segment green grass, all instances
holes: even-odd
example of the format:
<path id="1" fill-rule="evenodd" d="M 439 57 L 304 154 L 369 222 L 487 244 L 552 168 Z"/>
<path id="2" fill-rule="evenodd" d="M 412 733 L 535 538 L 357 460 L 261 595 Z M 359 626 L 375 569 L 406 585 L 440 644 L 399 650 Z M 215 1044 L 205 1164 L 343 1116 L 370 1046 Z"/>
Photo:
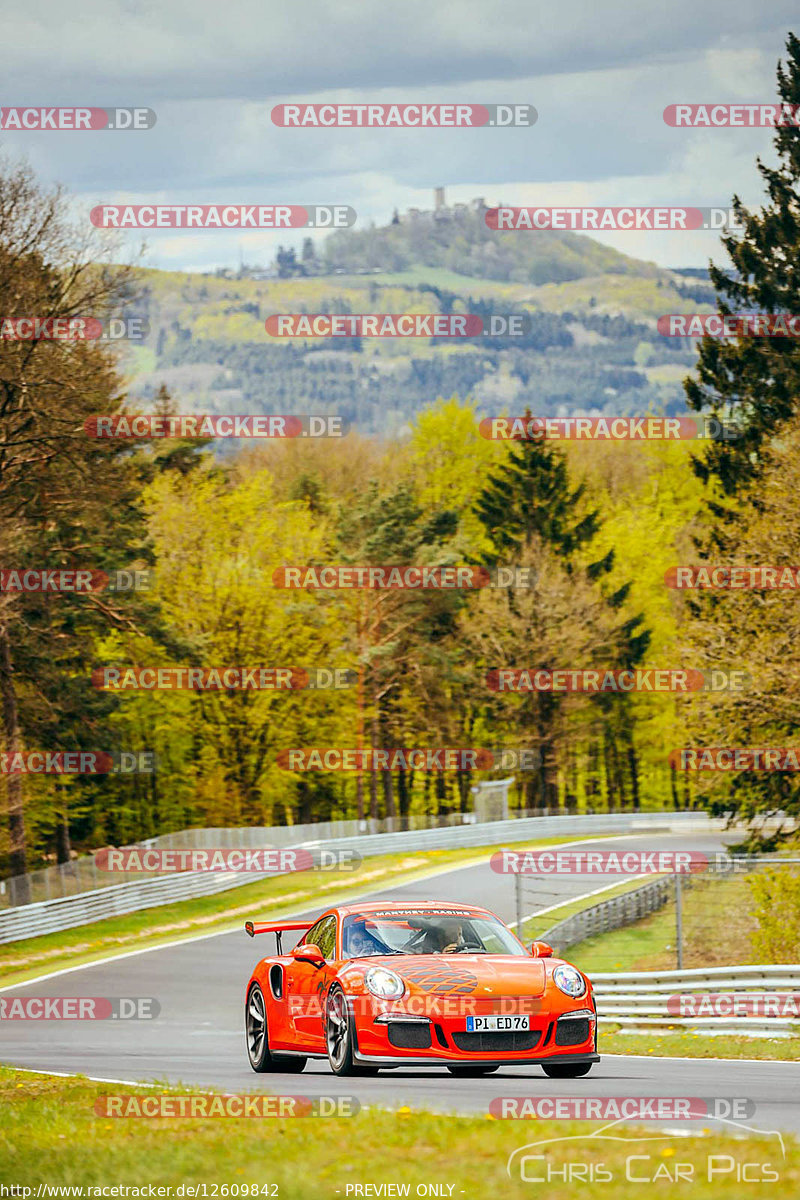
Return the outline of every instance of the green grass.
<path id="1" fill-rule="evenodd" d="M 626 1158 L 631 1155 L 650 1155 L 648 1162 L 637 1161 L 634 1175 L 662 1173 L 648 1194 L 659 1200 L 675 1189 L 665 1176 L 677 1162 L 693 1164 L 695 1180 L 688 1194 L 706 1200 L 740 1200 L 745 1193 L 732 1175 L 706 1182 L 708 1154 L 729 1155 L 736 1162 L 770 1163 L 780 1178 L 768 1185 L 770 1200 L 787 1200 L 800 1194 L 800 1154 L 796 1140 L 785 1137 L 786 1160 L 776 1136 L 750 1136 L 747 1141 L 708 1129 L 705 1136 L 671 1138 L 653 1127 L 625 1127 L 625 1141 L 590 1140 L 597 1124 L 489 1119 L 488 1115 L 457 1117 L 405 1110 L 391 1113 L 372 1108 L 352 1117 L 284 1119 L 108 1119 L 95 1115 L 95 1104 L 103 1095 L 137 1095 L 137 1089 L 92 1083 L 80 1078 L 60 1079 L 0 1068 L 0 1183 L 22 1185 L 145 1186 L 172 1186 L 206 1183 L 211 1197 L 213 1186 L 240 1184 L 276 1184 L 279 1200 L 344 1200 L 356 1184 L 409 1184 L 412 1197 L 420 1184 L 452 1184 L 452 1197 L 500 1196 L 514 1200 L 539 1194 L 532 1183 L 506 1173 L 508 1155 L 531 1142 L 567 1137 L 580 1140 L 550 1144 L 544 1151 L 553 1170 L 564 1171 L 564 1163 L 602 1165 L 613 1174 L 612 1188 L 604 1182 L 547 1186 L 547 1197 L 562 1200 L 579 1187 L 582 1197 L 630 1200 L 641 1197 L 641 1183 L 626 1180 Z M 344 1079 L 330 1093 L 347 1094 Z M 300 1075 L 291 1092 L 304 1094 Z M 537 1162 L 528 1169 L 543 1172 L 545 1165 Z M 535 1091 L 546 1095 L 545 1078 Z M 188 1093 L 166 1088 L 172 1096 Z"/>
<path id="2" fill-rule="evenodd" d="M 528 285 L 488 279 L 459 274 L 446 268 L 427 266 L 420 264 L 398 272 L 385 272 L 364 276 L 350 275 L 327 277 L 336 280 L 343 279 L 351 286 L 365 286 L 370 282 L 380 285 L 397 285 L 415 288 L 424 283 L 455 292 L 462 296 L 477 295 L 505 296 L 510 300 L 529 289 Z"/>
<path id="3" fill-rule="evenodd" d="M 681 1030 L 662 1034 L 653 1032 L 638 1034 L 619 1032 L 612 1022 L 600 1022 L 598 1045 L 600 1054 L 616 1054 L 649 1056 L 800 1061 L 800 1036 L 788 1038 L 770 1038 L 711 1036 Z"/>
<path id="4" fill-rule="evenodd" d="M 683 968 L 720 965 L 753 964 L 763 961 L 753 950 L 751 936 L 757 924 L 752 911 L 752 899 L 746 876 L 719 878 L 694 876 L 691 887 L 683 888 Z M 630 926 L 586 939 L 569 949 L 569 958 L 590 975 L 594 972 L 664 970 L 677 969 L 675 903 L 671 901 L 656 913 Z"/>
<path id="5" fill-rule="evenodd" d="M 750 936 L 756 924 L 752 909 L 752 899 L 746 876 L 735 876 L 728 879 L 696 878 L 683 892 L 684 968 L 758 963 L 764 960 L 752 949 Z M 800 1060 L 800 1034 L 786 1038 L 710 1036 L 677 1027 L 639 1033 L 621 1032 L 621 1027 L 610 1021 L 600 1023 L 600 1053 L 770 1060 L 779 1059 Z M 587 974 L 676 969 L 675 906 L 672 901 L 658 912 L 631 926 L 584 940 L 565 951 L 565 956 Z"/>
<path id="6" fill-rule="evenodd" d="M 243 927 L 246 917 L 273 917 L 319 903 L 321 909 L 352 894 L 384 889 L 397 881 L 408 882 L 442 868 L 483 862 L 498 846 L 375 856 L 364 860 L 357 872 L 304 872 L 274 877 L 210 896 L 169 904 L 35 938 L 0 945 L 0 967 L 4 985 L 17 984 L 47 972 L 69 966 L 75 966 L 126 951 L 154 946 L 181 938 Z M 563 837 L 511 844 L 517 848 L 562 844 L 571 840 Z"/>
<path id="7" fill-rule="evenodd" d="M 649 318 L 654 321 L 663 313 L 684 311 L 687 303 L 674 288 L 663 282 L 661 288 L 655 267 L 653 277 L 636 274 L 609 274 L 584 277 L 562 283 L 548 283 L 529 290 L 530 298 L 543 308 L 553 312 L 568 311 L 576 312 L 615 313 L 621 312 L 632 318 Z"/>
<path id="8" fill-rule="evenodd" d="M 532 940 L 543 935 L 546 929 L 577 913 L 604 901 L 633 890 L 644 885 L 648 880 L 644 879 L 628 880 L 610 888 L 589 899 L 585 897 L 567 902 L 547 911 L 542 915 L 535 914 L 524 922 L 522 940 Z"/>

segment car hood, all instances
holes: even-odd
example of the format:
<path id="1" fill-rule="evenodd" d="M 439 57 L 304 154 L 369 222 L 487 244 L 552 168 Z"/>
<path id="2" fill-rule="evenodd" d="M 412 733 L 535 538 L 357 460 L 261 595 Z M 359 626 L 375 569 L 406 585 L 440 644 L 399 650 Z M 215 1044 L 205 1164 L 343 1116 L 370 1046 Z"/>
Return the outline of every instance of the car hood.
<path id="1" fill-rule="evenodd" d="M 527 957 L 463 953 L 454 956 L 444 955 L 373 956 L 368 961 L 360 960 L 363 966 L 380 965 L 389 968 L 404 979 L 410 993 L 427 994 L 470 995 L 478 997 L 495 997 L 536 996 L 544 994 L 546 977 L 544 961 Z"/>

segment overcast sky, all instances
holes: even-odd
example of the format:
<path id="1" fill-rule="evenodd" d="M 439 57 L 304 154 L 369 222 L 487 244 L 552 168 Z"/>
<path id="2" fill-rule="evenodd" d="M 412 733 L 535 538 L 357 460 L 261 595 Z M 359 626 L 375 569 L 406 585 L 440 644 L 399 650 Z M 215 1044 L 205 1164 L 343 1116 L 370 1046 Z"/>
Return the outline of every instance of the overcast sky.
<path id="1" fill-rule="evenodd" d="M 409 0 L 393 8 L 382 0 L 280 3 L 271 0 L 80 0 L 79 6 L 55 6 L 51 0 L 28 0 L 5 9 L 0 64 L 3 105 L 145 105 L 158 113 L 155 129 L 135 132 L 3 132 L 0 145 L 8 155 L 25 155 L 43 180 L 67 185 L 82 216 L 99 202 L 351 204 L 360 224 L 386 223 L 395 208 L 432 207 L 432 188 L 444 184 L 449 202 L 480 197 L 509 204 L 642 205 L 726 205 L 735 191 L 751 206 L 763 198 L 754 158 L 773 158 L 769 129 L 674 129 L 664 123 L 661 112 L 671 102 L 770 102 L 776 99 L 775 69 L 790 29 L 800 34 L 800 12 L 792 0 L 633 2 L 503 0 L 492 5 L 469 0 Z M 281 129 L 271 123 L 273 105 L 293 101 L 529 103 L 540 115 L 533 128 L 494 129 Z M 148 231 L 148 265 L 203 271 L 245 260 L 268 263 L 278 243 L 300 245 L 302 233 Z M 711 255 L 723 262 L 713 233 L 637 233 L 604 234 L 600 240 L 665 266 L 704 266 Z"/>

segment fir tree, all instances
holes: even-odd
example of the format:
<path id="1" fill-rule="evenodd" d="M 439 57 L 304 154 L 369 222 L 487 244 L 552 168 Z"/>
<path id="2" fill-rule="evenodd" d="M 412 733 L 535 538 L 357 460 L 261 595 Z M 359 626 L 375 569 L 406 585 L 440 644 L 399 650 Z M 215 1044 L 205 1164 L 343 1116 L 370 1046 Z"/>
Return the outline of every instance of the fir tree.
<path id="1" fill-rule="evenodd" d="M 711 442 L 704 456 L 695 460 L 695 470 L 704 481 L 713 476 L 729 496 L 749 487 L 758 478 L 762 451 L 780 425 L 795 412 L 800 391 L 800 344 L 791 337 L 747 337 L 721 340 L 706 335 L 699 345 L 698 379 L 684 382 L 689 404 L 695 411 L 708 410 L 720 417 L 732 415 L 742 423 L 741 438 Z M 731 204 L 743 231 L 723 235 L 722 242 L 735 268 L 731 273 L 711 263 L 708 270 L 717 295 L 719 313 L 728 314 L 750 311 L 774 314 L 800 312 L 800 128 L 789 124 L 777 127 L 773 140 L 780 162 L 776 169 L 756 160 L 768 194 L 768 201 L 760 212 L 750 212 L 735 195 Z M 789 33 L 786 65 L 778 64 L 777 74 L 779 99 L 795 111 L 800 103 L 800 41 Z"/>

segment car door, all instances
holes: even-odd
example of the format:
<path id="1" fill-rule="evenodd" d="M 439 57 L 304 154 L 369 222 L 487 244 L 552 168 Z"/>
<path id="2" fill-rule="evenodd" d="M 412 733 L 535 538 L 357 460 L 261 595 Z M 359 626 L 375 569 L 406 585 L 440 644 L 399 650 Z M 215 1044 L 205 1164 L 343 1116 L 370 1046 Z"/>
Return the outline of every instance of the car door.
<path id="1" fill-rule="evenodd" d="M 328 964 L 334 962 L 337 928 L 335 915 L 331 914 L 320 919 L 307 934 L 304 941 L 318 946 L 327 961 L 323 967 L 295 960 L 287 967 L 287 994 L 290 1026 L 293 1031 L 296 1048 L 321 1052 L 325 1050 L 323 1011 L 325 998 L 331 979 L 332 971 Z"/>

